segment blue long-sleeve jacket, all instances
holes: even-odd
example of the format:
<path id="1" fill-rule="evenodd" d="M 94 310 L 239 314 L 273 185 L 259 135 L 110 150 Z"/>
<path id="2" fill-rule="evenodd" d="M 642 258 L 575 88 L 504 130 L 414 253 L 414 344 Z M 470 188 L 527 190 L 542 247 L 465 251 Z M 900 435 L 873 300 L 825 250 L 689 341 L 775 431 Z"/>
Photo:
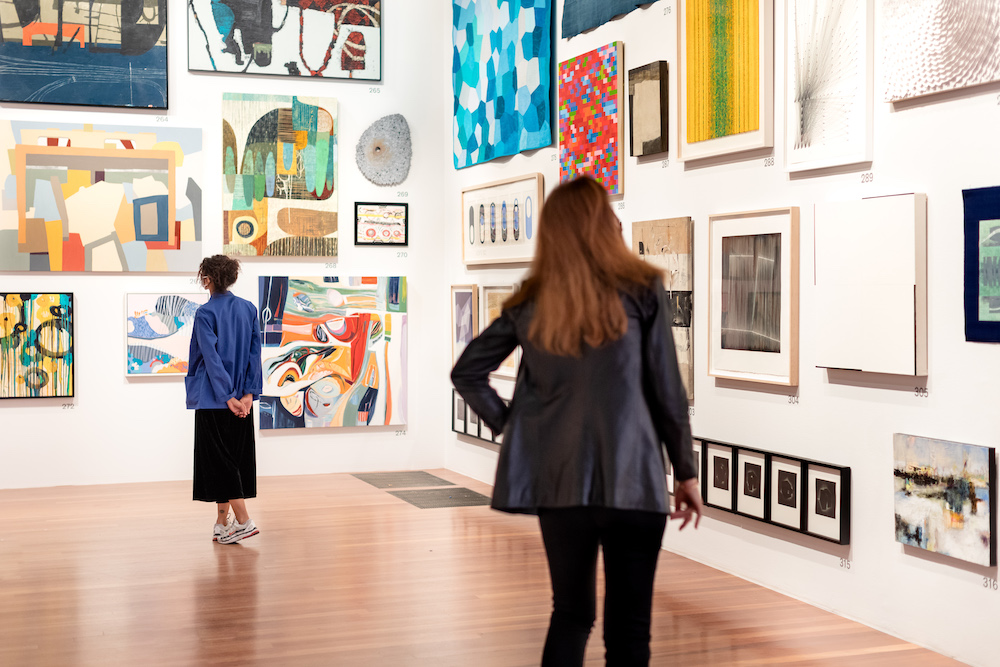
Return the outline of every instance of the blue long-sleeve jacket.
<path id="1" fill-rule="evenodd" d="M 197 308 L 190 348 L 188 373 L 185 382 L 188 409 L 225 409 L 229 398 L 239 398 L 252 393 L 254 400 L 258 399 L 262 388 L 261 345 L 257 311 L 252 303 L 229 292 L 212 294 L 208 303 Z"/>

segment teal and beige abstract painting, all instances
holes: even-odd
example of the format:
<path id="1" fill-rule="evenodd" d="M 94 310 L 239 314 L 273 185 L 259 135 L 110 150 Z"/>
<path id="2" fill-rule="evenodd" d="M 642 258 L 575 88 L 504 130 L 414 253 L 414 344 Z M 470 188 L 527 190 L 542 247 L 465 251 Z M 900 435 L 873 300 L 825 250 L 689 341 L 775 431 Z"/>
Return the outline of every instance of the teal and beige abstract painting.
<path id="1" fill-rule="evenodd" d="M 105 272 L 194 272 L 202 258 L 201 227 L 202 130 L 167 126 L 147 127 L 18 121 L 0 121 L 0 145 L 8 147 L 6 160 L 0 160 L 0 182 L 4 191 L 0 208 L 0 271 Z"/>
<path id="2" fill-rule="evenodd" d="M 226 93 L 223 97 L 223 136 L 222 159 L 224 253 L 231 255 L 256 256 L 312 256 L 335 257 L 338 253 L 338 102 L 331 98 Z"/>
<path id="3" fill-rule="evenodd" d="M 453 74 L 454 110 L 453 137 L 454 167 L 459 169 L 523 151 L 544 147 L 552 144 L 550 98 L 551 26 L 552 0 L 453 0 Z"/>
<path id="4" fill-rule="evenodd" d="M 407 300 L 406 277 L 260 277 L 259 282 L 259 308 L 262 336 L 262 364 L 265 387 L 260 399 L 260 428 L 264 430 L 304 428 L 399 425 L 407 424 Z"/>
<path id="5" fill-rule="evenodd" d="M 74 364 L 73 295 L 68 293 L 0 293 L 0 399 L 19 398 L 73 397 L 75 383 Z"/>
<path id="6" fill-rule="evenodd" d="M 964 214 L 964 261 L 964 300 L 966 340 L 980 342 L 1000 342 L 1000 186 L 963 190 Z"/>
<path id="7" fill-rule="evenodd" d="M 208 301 L 208 293 L 131 293 L 126 295 L 126 376 L 159 375 L 185 375 L 188 369 L 189 351 L 195 313 L 199 307 Z"/>

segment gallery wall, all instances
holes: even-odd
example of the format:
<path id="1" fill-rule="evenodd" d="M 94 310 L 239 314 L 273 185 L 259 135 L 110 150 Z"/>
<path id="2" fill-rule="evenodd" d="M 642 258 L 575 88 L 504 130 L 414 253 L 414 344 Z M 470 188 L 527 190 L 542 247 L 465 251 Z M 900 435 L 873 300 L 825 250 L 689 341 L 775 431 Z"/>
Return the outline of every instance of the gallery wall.
<path id="1" fill-rule="evenodd" d="M 694 218 L 695 287 L 694 328 L 695 388 L 691 419 L 694 433 L 705 438 L 850 467 L 853 481 L 851 545 L 839 546 L 715 510 L 708 510 L 699 531 L 669 529 L 664 547 L 975 665 L 995 664 L 992 621 L 1000 612 L 996 567 L 979 567 L 896 543 L 893 500 L 893 434 L 899 432 L 994 447 L 1000 443 L 995 422 L 995 378 L 1000 371 L 1000 345 L 965 342 L 963 302 L 963 189 L 1000 185 L 995 157 L 1000 151 L 1000 85 L 992 84 L 892 105 L 883 102 L 882 25 L 875 22 L 874 155 L 871 163 L 790 175 L 784 169 L 784 2 L 775 6 L 775 148 L 692 164 L 675 161 L 677 117 L 677 1 L 661 0 L 571 39 L 559 39 L 562 3 L 556 3 L 554 61 L 560 62 L 619 39 L 624 43 L 624 65 L 627 70 L 661 59 L 670 62 L 670 151 L 643 159 L 624 156 L 624 195 L 613 204 L 624 225 L 625 242 L 631 245 L 631 222 L 686 216 Z M 903 193 L 927 194 L 928 376 L 924 378 L 817 369 L 817 308 L 813 280 L 813 205 Z M 799 386 L 776 388 L 708 377 L 708 219 L 710 215 L 791 206 L 801 208 Z M 450 283 L 503 284 L 521 280 L 526 268 L 468 268 L 462 263 L 459 201 L 462 188 L 524 173 L 542 172 L 548 193 L 559 180 L 556 146 L 448 173 L 446 202 Z M 466 436 L 450 434 L 446 457 L 448 468 L 492 482 L 497 454 Z M 440 130 L 450 151 L 450 119 L 443 120 Z M 441 398 L 441 421 L 448 421 L 448 395 Z M 444 98 L 452 94 L 445 77 Z"/>
<path id="2" fill-rule="evenodd" d="M 339 108 L 340 248 L 338 258 L 244 258 L 242 274 L 232 291 L 256 304 L 258 275 L 406 276 L 408 280 L 409 353 L 408 420 L 407 427 L 329 428 L 257 432 L 258 474 L 273 475 L 425 468 L 441 466 L 447 425 L 438 415 L 450 386 L 447 376 L 447 283 L 442 271 L 440 246 L 443 233 L 441 170 L 450 160 L 439 119 L 448 113 L 442 80 L 437 74 L 449 51 L 445 28 L 449 9 L 445 3 L 391 3 L 383 24 L 383 76 L 381 82 L 196 73 L 187 70 L 186 2 L 169 2 L 169 110 L 162 111 L 0 104 L 0 119 L 106 124 L 196 127 L 203 129 L 204 254 L 222 252 L 222 154 L 221 113 L 223 92 L 335 97 Z M 0 292 L 72 291 L 75 296 L 76 396 L 71 399 L 11 399 L 0 401 L 0 488 L 191 479 L 193 412 L 185 410 L 182 378 L 125 378 L 125 296 L 126 292 L 199 291 L 193 274 L 133 273 L 0 273 Z M 408 177 L 399 186 L 379 187 L 365 178 L 355 164 L 355 147 L 362 132 L 380 117 L 401 112 L 410 125 L 414 157 Z M 409 247 L 357 247 L 352 243 L 354 201 L 405 202 L 409 204 Z"/>

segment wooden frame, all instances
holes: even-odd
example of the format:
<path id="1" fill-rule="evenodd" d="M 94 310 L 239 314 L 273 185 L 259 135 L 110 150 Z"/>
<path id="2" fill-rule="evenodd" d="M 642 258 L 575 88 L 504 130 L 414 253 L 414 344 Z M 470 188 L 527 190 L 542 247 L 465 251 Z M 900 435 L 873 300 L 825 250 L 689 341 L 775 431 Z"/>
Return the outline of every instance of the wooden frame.
<path id="1" fill-rule="evenodd" d="M 355 202 L 355 224 L 354 245 L 359 246 L 365 245 L 378 246 L 408 246 L 408 204 L 404 202 L 383 203 L 371 202 Z"/>
<path id="2" fill-rule="evenodd" d="M 469 285 L 452 285 L 450 306 L 451 316 L 451 334 L 452 364 L 457 363 L 459 357 L 467 344 L 479 334 L 479 289 L 476 284 Z M 459 315 L 457 311 L 456 296 L 467 292 L 470 296 L 471 324 L 469 340 L 461 340 L 458 325 Z"/>
<path id="3" fill-rule="evenodd" d="M 692 106 L 703 108 L 712 103 L 704 101 L 704 96 L 693 88 L 699 80 L 696 76 L 694 85 L 689 83 L 691 65 L 689 55 L 695 53 L 695 47 L 689 47 L 687 23 L 691 10 L 703 9 L 708 4 L 707 0 L 681 0 L 679 4 L 678 26 L 678 54 L 679 70 L 678 89 L 680 101 L 678 113 L 677 159 L 682 161 L 693 160 L 736 153 L 773 146 L 774 66 L 773 0 L 758 0 L 757 66 L 756 70 L 757 90 L 757 130 L 735 130 L 728 135 L 689 142 L 688 131 L 689 112 Z M 708 68 L 703 66 L 700 75 L 704 78 Z M 689 105 L 689 96 L 695 100 L 694 105 Z M 712 55 L 709 47 L 708 58 Z"/>
<path id="4" fill-rule="evenodd" d="M 481 287 L 480 312 L 479 322 L 480 332 L 485 331 L 500 314 L 499 307 L 492 314 L 490 310 L 490 296 L 494 294 L 510 296 L 515 292 L 516 288 L 512 285 L 486 285 Z M 492 373 L 492 377 L 511 379 L 516 378 L 520 360 L 520 346 L 508 356 L 497 370 Z"/>
<path id="5" fill-rule="evenodd" d="M 536 230 L 543 199 L 543 177 L 540 172 L 462 188 L 461 222 L 463 262 L 467 265 L 506 264 L 528 264 L 533 259 L 536 239 Z"/>
<path id="6" fill-rule="evenodd" d="M 720 378 L 797 387 L 798 378 L 799 210 L 797 206 L 774 209 L 709 216 L 709 245 L 709 376 Z M 730 258 L 746 258 L 732 244 L 751 245 L 755 264 L 775 259 L 763 255 L 758 259 L 758 245 L 770 247 L 764 251 L 773 253 L 775 242 L 781 258 L 777 268 L 779 305 L 773 304 L 774 290 L 759 289 L 755 279 L 753 290 L 747 289 L 740 293 L 754 303 L 749 316 L 757 319 L 749 325 L 765 327 L 748 329 L 738 319 L 748 314 L 739 312 L 735 297 L 724 299 L 727 287 L 740 288 L 736 278 L 723 275 L 726 270 L 725 252 L 728 244 Z M 737 320 L 733 326 L 723 329 L 723 302 L 727 304 L 726 319 Z M 757 306 L 759 301 L 764 301 L 767 308 Z M 738 265 L 728 270 L 747 269 Z M 762 310 L 766 315 L 757 317 Z"/>

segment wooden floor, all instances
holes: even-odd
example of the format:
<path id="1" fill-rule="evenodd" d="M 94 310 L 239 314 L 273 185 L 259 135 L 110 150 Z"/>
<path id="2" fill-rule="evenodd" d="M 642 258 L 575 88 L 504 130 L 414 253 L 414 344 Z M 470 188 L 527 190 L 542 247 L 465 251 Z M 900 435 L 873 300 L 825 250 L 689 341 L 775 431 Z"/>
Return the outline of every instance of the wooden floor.
<path id="1" fill-rule="evenodd" d="M 259 478 L 259 497 L 249 505 L 262 534 L 226 547 L 210 542 L 215 506 L 191 502 L 188 483 L 159 483 L 0 491 L 0 665 L 358 665 L 509 666 L 538 664 L 550 610 L 549 582 L 536 520 L 475 507 L 420 510 L 350 475 Z M 664 551 L 656 586 L 652 649 L 654 665 L 947 665 L 954 661 Z M 588 664 L 603 664 L 600 620 L 589 643 Z M 430 472 L 488 494 L 488 487 L 448 471 Z"/>

